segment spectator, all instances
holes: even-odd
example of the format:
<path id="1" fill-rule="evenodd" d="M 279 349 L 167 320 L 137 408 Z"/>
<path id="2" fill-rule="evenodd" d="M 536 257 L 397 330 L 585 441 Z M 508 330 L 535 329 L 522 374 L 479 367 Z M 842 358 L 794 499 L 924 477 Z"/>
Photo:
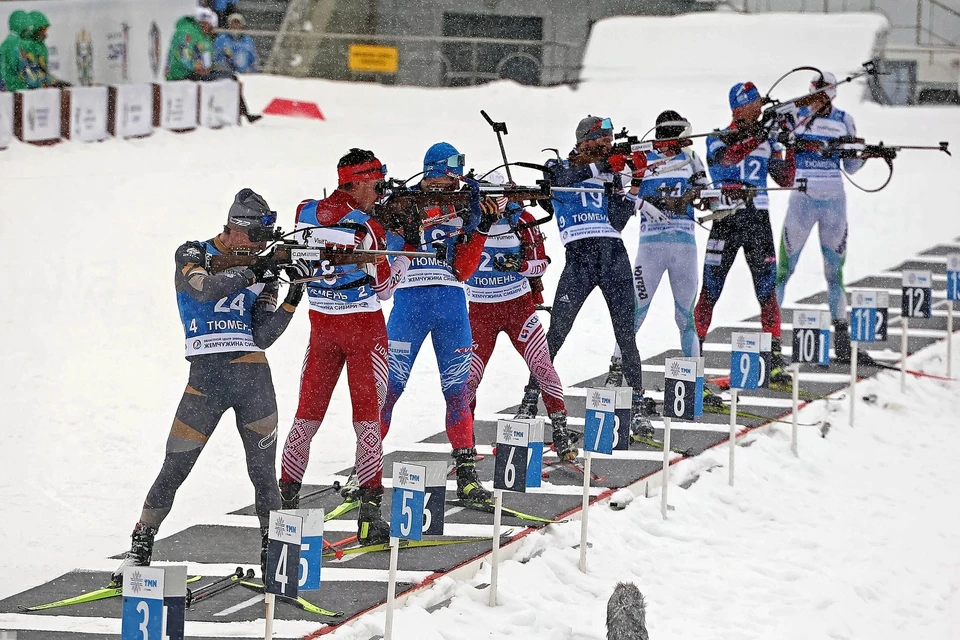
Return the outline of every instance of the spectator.
<path id="1" fill-rule="evenodd" d="M 235 10 L 237 4 L 237 0 L 212 0 L 211 4 L 213 9 L 217 15 L 220 24 L 225 24 L 229 25 L 229 17 Z"/>
<path id="2" fill-rule="evenodd" d="M 24 66 L 22 70 L 25 84 L 28 89 L 52 87 L 63 88 L 71 85 L 58 79 L 49 73 L 48 65 L 49 57 L 48 47 L 45 42 L 50 23 L 45 14 L 39 11 L 33 11 L 28 14 L 28 25 L 21 43 L 21 50 L 23 54 Z"/>
<path id="3" fill-rule="evenodd" d="M 28 24 L 28 13 L 22 10 L 16 10 L 9 17 L 9 25 L 10 33 L 0 46 L 0 90 L 14 91 L 27 88 L 22 79 L 22 71 L 23 59 L 21 53 L 21 41 Z"/>
<path id="4" fill-rule="evenodd" d="M 257 71 L 257 65 L 258 61 L 255 43 L 249 35 L 241 33 L 245 25 L 245 20 L 241 14 L 235 13 L 228 16 L 228 24 L 231 31 L 219 34 L 214 42 L 215 54 L 214 58 L 216 66 L 231 70 L 236 73 L 248 73 Z"/>
<path id="5" fill-rule="evenodd" d="M 166 75 L 168 81 L 186 80 L 201 81 L 211 81 L 223 79 L 237 80 L 236 74 L 231 71 L 213 69 L 213 48 L 212 35 L 218 23 L 218 19 L 212 10 L 204 7 L 198 7 L 193 16 L 184 16 L 177 21 L 176 29 L 169 48 Z M 260 119 L 263 115 L 249 113 L 241 86 L 239 102 L 240 114 L 244 116 L 248 122 L 253 123 Z"/>

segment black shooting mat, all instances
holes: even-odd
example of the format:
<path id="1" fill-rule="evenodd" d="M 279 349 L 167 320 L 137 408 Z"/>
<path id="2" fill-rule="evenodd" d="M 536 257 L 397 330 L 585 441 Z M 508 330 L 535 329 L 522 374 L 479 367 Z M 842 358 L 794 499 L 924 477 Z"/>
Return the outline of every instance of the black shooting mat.
<path id="1" fill-rule="evenodd" d="M 321 591 L 301 593 L 307 600 L 328 610 L 345 614 L 337 619 L 306 613 L 286 603 L 277 604 L 277 619 L 316 620 L 316 627 L 340 624 L 386 600 L 389 552 L 373 552 L 323 560 Z M 247 526 L 196 525 L 156 541 L 154 560 L 166 563 L 194 562 L 259 568 L 259 536 L 252 504 L 232 514 L 247 517 Z M 885 363 L 897 365 L 901 346 L 900 307 L 901 269 L 925 269 L 934 272 L 934 305 L 945 297 L 945 255 L 960 252 L 960 244 L 935 246 L 883 273 L 848 284 L 848 288 L 870 288 L 890 290 L 890 329 L 887 342 L 861 345 Z M 525 494 L 505 492 L 504 506 L 546 518 L 558 518 L 581 505 L 582 474 L 566 466 L 545 466 L 544 490 L 531 489 Z M 415 573 L 419 579 L 442 574 L 489 551 L 492 542 L 473 527 L 475 541 L 447 546 L 404 549 L 399 553 L 399 571 Z M 0 601 L 0 614 L 19 613 L 18 608 L 70 597 L 105 586 L 109 578 L 107 573 L 79 569 Z M 661 469 L 662 453 L 651 446 L 632 444 L 627 458 L 597 455 L 593 459 L 593 472 L 604 479 L 592 483 L 596 490 L 626 486 Z M 103 638 L 103 634 L 29 629 L 40 624 L 28 618 L 59 616 L 119 618 L 121 598 L 114 598 L 35 613 L 22 613 L 7 627 L 18 630 L 18 638 L 35 640 Z M 187 621 L 227 622 L 248 621 L 263 618 L 263 604 L 259 601 L 225 615 L 215 615 L 251 599 L 256 593 L 239 585 L 199 603 L 187 612 Z M 673 421 L 671 447 L 693 456 L 728 439 L 729 416 L 707 413 L 695 424 Z M 741 393 L 740 409 L 766 419 L 738 418 L 740 427 L 754 427 L 790 414 L 790 394 L 765 389 Z M 717 327 L 708 334 L 703 355 L 709 381 L 711 368 L 726 374 L 729 369 L 729 350 L 724 350 L 733 331 L 760 331 L 758 315 L 729 327 Z M 801 390 L 825 396 L 847 386 L 850 366 L 832 364 L 827 367 L 801 365 Z M 384 457 L 384 474 L 388 478 L 394 461 L 438 460 L 452 463 L 443 431 Z M 908 352 L 913 353 L 946 336 L 945 309 L 935 306 L 933 319 L 909 319 L 910 330 L 919 330 L 908 339 Z M 454 476 L 448 476 L 445 523 L 452 525 L 492 525 L 493 515 L 456 506 Z M 476 463 L 481 479 L 492 478 L 494 459 L 489 447 L 495 441 L 496 421 L 476 420 L 475 435 L 483 457 Z M 571 387 L 566 401 L 572 430 L 582 430 L 586 388 L 604 385 L 605 372 Z M 679 350 L 670 350 L 645 359 L 644 386 L 653 393 L 662 390 L 664 358 L 683 356 Z M 332 490 L 310 497 L 309 493 L 323 487 L 304 485 L 301 508 L 323 508 L 328 511 L 340 504 L 340 497 Z M 349 524 L 326 526 L 327 538 L 333 542 L 355 534 L 356 510 L 339 518 Z M 503 528 L 510 538 L 534 524 L 504 515 Z M 784 349 L 792 347 L 792 306 L 782 309 Z M 798 301 L 798 305 L 821 305 L 826 310 L 827 294 L 822 292 Z M 774 406 L 750 405 L 750 398 L 780 399 Z M 868 378 L 879 370 L 862 366 L 859 376 Z M 389 517 L 390 490 L 385 493 L 383 513 Z M 517 405 L 501 410 L 499 417 L 512 417 Z M 398 584 L 398 594 L 416 586 L 407 582 Z M 191 586 L 201 586 L 217 578 L 212 575 Z M 337 474 L 346 478 L 352 471 L 350 467 Z M 639 460 L 636 452 L 648 452 Z M 539 416 L 546 413 L 541 402 Z M 548 452 L 546 460 L 556 459 Z"/>

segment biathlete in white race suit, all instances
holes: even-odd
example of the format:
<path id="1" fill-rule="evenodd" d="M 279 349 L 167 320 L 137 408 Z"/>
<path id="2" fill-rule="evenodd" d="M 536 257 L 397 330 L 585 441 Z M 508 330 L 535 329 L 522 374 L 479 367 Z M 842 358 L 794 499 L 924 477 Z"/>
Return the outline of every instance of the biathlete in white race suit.
<path id="1" fill-rule="evenodd" d="M 694 209 L 690 203 L 691 187 L 708 185 L 705 168 L 692 149 L 684 149 L 678 141 L 657 143 L 654 150 L 646 153 L 646 168 L 641 180 L 637 209 L 641 217 L 639 245 L 634 265 L 633 275 L 636 297 L 635 333 L 641 327 L 664 273 L 668 274 L 674 298 L 675 319 L 680 332 L 682 352 L 688 357 L 700 357 L 700 346 L 696 335 L 693 314 L 698 285 L 698 263 L 694 229 Z M 676 112 L 668 110 L 657 116 L 656 139 L 674 138 L 690 133 L 690 124 Z M 621 386 L 620 348 L 616 346 L 607 381 L 607 386 Z M 635 176 L 642 168 L 635 167 Z"/>
<path id="2" fill-rule="evenodd" d="M 815 75 L 809 90 L 816 94 L 815 103 L 798 109 L 796 129 L 796 179 L 807 179 L 807 193 L 791 192 L 781 239 L 776 282 L 777 300 L 783 305 L 786 284 L 794 271 L 805 243 L 814 225 L 818 225 L 824 272 L 827 281 L 829 305 L 835 328 L 835 349 L 837 362 L 850 362 L 850 345 L 843 274 L 848 237 L 846 198 L 841 168 L 851 175 L 863 166 L 865 160 L 858 158 L 840 158 L 838 154 L 824 155 L 820 152 L 824 144 L 842 137 L 856 138 L 856 126 L 851 115 L 833 106 L 832 100 L 836 95 L 836 78 L 831 72 Z M 863 365 L 873 360 L 864 351 L 858 360 Z"/>
<path id="3" fill-rule="evenodd" d="M 490 229 L 478 269 L 466 283 L 469 306 L 469 316 L 474 348 L 468 383 L 471 411 L 475 410 L 477 389 L 483 377 L 485 367 L 495 348 L 498 335 L 502 332 L 506 333 L 514 347 L 523 357 L 533 377 L 538 381 L 552 426 L 554 450 L 561 459 L 572 460 L 578 455 L 567 429 L 567 415 L 561 382 L 551 360 L 545 331 L 534 307 L 543 301 L 540 291 L 532 292 L 530 280 L 537 282 L 544 273 L 550 261 L 544 250 L 544 238 L 535 222 L 534 216 L 515 203 L 508 203 L 505 197 L 499 201 L 503 215 Z M 489 181 L 495 184 L 503 184 L 503 176 L 491 174 Z"/>

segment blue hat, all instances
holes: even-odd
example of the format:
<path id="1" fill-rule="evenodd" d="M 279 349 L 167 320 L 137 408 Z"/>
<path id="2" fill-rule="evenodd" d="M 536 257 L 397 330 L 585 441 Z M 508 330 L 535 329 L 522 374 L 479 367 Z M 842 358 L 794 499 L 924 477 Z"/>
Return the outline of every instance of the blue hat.
<path id="1" fill-rule="evenodd" d="M 759 92 L 756 87 L 751 81 L 744 83 L 737 83 L 730 89 L 729 96 L 729 102 L 731 110 L 735 109 L 761 99 Z"/>
<path id="2" fill-rule="evenodd" d="M 440 177 L 445 177 L 449 171 L 459 175 L 463 176 L 464 155 L 459 153 L 453 145 L 445 142 L 440 142 L 431 146 L 425 154 L 423 162 L 423 177 L 427 178 Z"/>

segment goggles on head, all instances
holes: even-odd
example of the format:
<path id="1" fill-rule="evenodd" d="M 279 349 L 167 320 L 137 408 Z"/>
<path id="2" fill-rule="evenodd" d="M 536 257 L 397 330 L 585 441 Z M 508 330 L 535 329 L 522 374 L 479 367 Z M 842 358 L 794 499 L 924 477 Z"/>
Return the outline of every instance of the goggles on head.
<path id="1" fill-rule="evenodd" d="M 613 126 L 610 118 L 604 118 L 590 129 L 584 138 L 584 140 L 593 140 L 613 135 Z"/>

